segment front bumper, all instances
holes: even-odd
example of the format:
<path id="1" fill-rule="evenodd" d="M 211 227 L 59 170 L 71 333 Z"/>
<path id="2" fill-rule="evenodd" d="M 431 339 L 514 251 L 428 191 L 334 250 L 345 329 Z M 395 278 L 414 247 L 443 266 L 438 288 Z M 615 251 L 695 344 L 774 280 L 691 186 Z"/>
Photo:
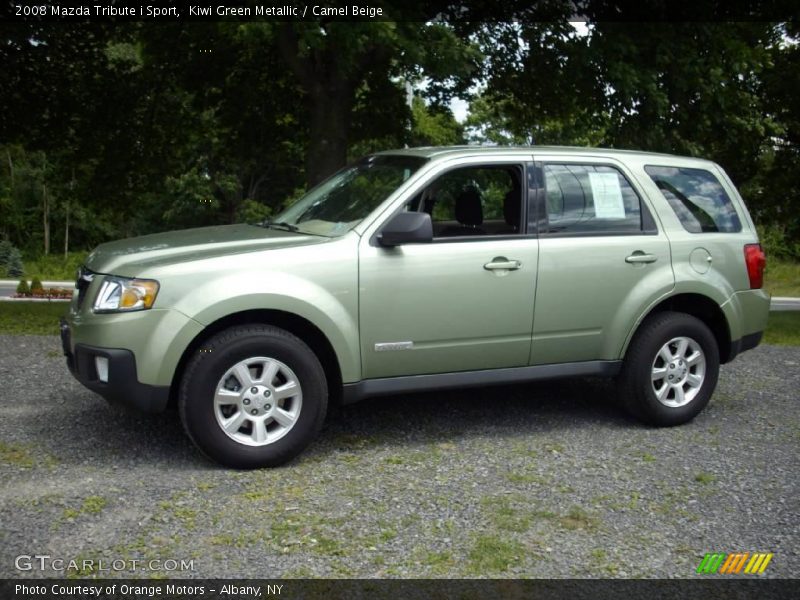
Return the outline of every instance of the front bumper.
<path id="1" fill-rule="evenodd" d="M 61 340 L 68 367 L 73 376 L 84 386 L 100 395 L 111 403 L 125 405 L 144 412 L 154 413 L 163 411 L 166 407 L 169 399 L 169 386 L 161 386 L 139 383 L 135 357 L 131 350 L 97 347 L 79 343 L 75 344 L 73 351 L 71 341 L 71 333 L 68 323 L 62 319 L 61 324 Z M 96 366 L 96 357 L 102 357 L 108 359 L 107 381 L 101 381 Z"/>

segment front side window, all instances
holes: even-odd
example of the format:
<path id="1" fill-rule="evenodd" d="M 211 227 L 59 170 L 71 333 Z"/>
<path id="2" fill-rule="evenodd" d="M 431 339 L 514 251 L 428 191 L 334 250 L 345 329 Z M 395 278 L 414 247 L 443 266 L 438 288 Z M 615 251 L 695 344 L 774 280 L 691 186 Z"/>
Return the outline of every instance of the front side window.
<path id="1" fill-rule="evenodd" d="M 490 236 L 516 234 L 521 233 L 522 185 L 523 169 L 521 165 L 479 165 L 454 169 L 443 174 L 430 183 L 408 203 L 407 210 L 426 212 L 431 215 L 435 238 L 451 238 L 467 236 Z"/>
<path id="2" fill-rule="evenodd" d="M 627 180 L 616 168 L 600 165 L 556 164 L 545 164 L 543 170 L 545 193 L 546 222 L 540 229 L 540 233 L 560 234 L 583 233 L 588 235 L 614 233 L 637 233 L 643 230 L 641 200 Z"/>
<path id="3" fill-rule="evenodd" d="M 345 168 L 312 189 L 290 206 L 271 220 L 267 225 L 299 232 L 334 237 L 344 235 L 364 219 L 426 162 L 425 158 L 410 156 L 377 155 L 368 157 L 353 165 Z"/>
<path id="4" fill-rule="evenodd" d="M 741 222 L 731 200 L 718 180 L 711 172 L 701 169 L 654 166 L 646 166 L 645 170 L 657 186 L 686 230 L 691 233 L 716 232 L 741 232 Z"/>

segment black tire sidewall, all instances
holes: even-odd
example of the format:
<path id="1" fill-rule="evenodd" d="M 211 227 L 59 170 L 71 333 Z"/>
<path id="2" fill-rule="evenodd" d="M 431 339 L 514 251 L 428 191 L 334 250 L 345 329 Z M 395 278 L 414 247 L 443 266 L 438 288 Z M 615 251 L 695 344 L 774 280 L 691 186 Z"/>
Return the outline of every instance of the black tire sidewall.
<path id="1" fill-rule="evenodd" d="M 181 393 L 180 412 L 185 428 L 196 445 L 213 460 L 234 468 L 254 468 L 280 465 L 300 453 L 316 436 L 322 424 L 327 406 L 327 388 L 324 372 L 315 355 L 300 339 L 274 327 L 233 328 L 215 338 L 195 355 L 193 363 L 187 371 Z M 249 446 L 235 441 L 222 430 L 216 419 L 213 400 L 217 384 L 226 371 L 242 360 L 256 356 L 263 356 L 275 359 L 287 365 L 297 376 L 302 392 L 302 408 L 297 422 L 281 439 L 263 446 Z"/>
<path id="2" fill-rule="evenodd" d="M 630 391 L 631 411 L 650 424 L 660 426 L 671 426 L 683 424 L 691 420 L 706 407 L 716 387 L 719 371 L 719 352 L 716 340 L 711 332 L 703 322 L 693 316 L 682 313 L 664 313 L 645 325 L 641 333 L 634 342 L 630 358 L 631 364 L 627 365 Z M 704 354 L 706 363 L 704 380 L 699 392 L 691 401 L 681 407 L 668 407 L 658 400 L 652 385 L 652 366 L 658 352 L 668 341 L 678 337 L 687 337 L 698 343 Z"/>

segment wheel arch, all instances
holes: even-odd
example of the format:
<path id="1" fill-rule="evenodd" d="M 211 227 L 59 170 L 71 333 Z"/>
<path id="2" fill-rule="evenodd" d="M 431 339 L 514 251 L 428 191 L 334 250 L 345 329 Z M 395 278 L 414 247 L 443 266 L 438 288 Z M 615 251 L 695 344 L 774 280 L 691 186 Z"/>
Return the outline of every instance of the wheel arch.
<path id="1" fill-rule="evenodd" d="M 314 324 L 304 317 L 285 311 L 270 309 L 252 309 L 229 314 L 210 323 L 194 337 L 184 350 L 179 360 L 171 381 L 169 402 L 170 406 L 176 406 L 178 390 L 187 365 L 196 350 L 207 340 L 219 332 L 232 326 L 255 323 L 275 326 L 290 332 L 306 343 L 319 360 L 325 373 L 331 402 L 338 405 L 341 401 L 342 387 L 342 372 L 340 362 L 332 344 L 325 334 Z"/>
<path id="2" fill-rule="evenodd" d="M 721 364 L 728 362 L 734 357 L 730 326 L 723 310 L 718 303 L 706 295 L 695 293 L 680 293 L 663 299 L 649 310 L 637 323 L 626 343 L 624 352 L 626 352 L 634 335 L 648 318 L 656 314 L 669 311 L 685 313 L 693 316 L 701 321 L 709 328 L 717 342 Z"/>

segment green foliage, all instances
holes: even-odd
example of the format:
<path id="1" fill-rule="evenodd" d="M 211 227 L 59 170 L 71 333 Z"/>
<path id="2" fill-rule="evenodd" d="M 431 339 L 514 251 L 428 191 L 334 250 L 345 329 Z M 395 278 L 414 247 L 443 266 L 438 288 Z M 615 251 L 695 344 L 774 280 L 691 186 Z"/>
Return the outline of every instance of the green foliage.
<path id="1" fill-rule="evenodd" d="M 16 289 L 16 293 L 26 295 L 32 293 L 28 283 L 27 279 L 24 278 L 20 280 Z"/>
<path id="2" fill-rule="evenodd" d="M 192 226 L 212 224 L 215 220 L 221 203 L 214 193 L 214 182 L 209 174 L 194 168 L 176 177 L 167 177 L 166 184 L 168 195 L 163 212 L 161 216 L 167 228 L 179 229 Z"/>
<path id="3" fill-rule="evenodd" d="M 789 261 L 800 261 L 800 239 L 791 239 L 788 234 L 786 224 L 780 223 L 774 223 L 767 225 L 763 225 L 757 226 L 759 240 L 768 257 Z"/>
<path id="4" fill-rule="evenodd" d="M 800 174 L 800 105 L 795 101 L 800 93 L 800 49 L 797 25 L 756 22 L 724 23 L 673 23 L 669 28 L 660 23 L 617 23 L 604 19 L 592 20 L 592 6 L 587 6 L 587 34 L 579 34 L 564 22 L 497 24 L 486 25 L 493 35 L 482 37 L 482 49 L 487 56 L 487 82 L 470 108 L 467 130 L 470 141 L 497 144 L 527 143 L 608 146 L 701 156 L 719 162 L 739 187 L 756 221 L 764 225 L 780 225 L 782 241 L 767 240 L 780 257 L 795 257 L 800 237 L 800 196 L 795 189 Z"/>
<path id="5" fill-rule="evenodd" d="M 464 140 L 463 133 L 463 128 L 455 119 L 449 109 L 444 109 L 427 106 L 422 98 L 415 96 L 412 102 L 412 122 L 410 142 L 410 146 L 440 146 L 461 144 Z"/>
<path id="6" fill-rule="evenodd" d="M 42 281 L 38 277 L 34 276 L 31 281 L 30 287 L 31 293 L 43 293 L 44 291 Z"/>
<path id="7" fill-rule="evenodd" d="M 24 266 L 25 273 L 29 276 L 37 276 L 43 280 L 58 281 L 75 281 L 77 270 L 86 260 L 87 253 L 83 252 L 71 252 L 65 258 L 62 254 L 52 255 L 41 255 L 34 259 L 25 261 Z"/>
<path id="8" fill-rule="evenodd" d="M 272 208 L 254 200 L 247 199 L 242 202 L 237 211 L 236 218 L 236 222 L 251 223 L 260 223 L 269 218 L 272 213 Z"/>
<path id="9" fill-rule="evenodd" d="M 23 274 L 23 268 L 21 254 L 19 250 L 8 241 L 4 240 L 0 242 L 0 276 L 17 277 Z"/>
<path id="10" fill-rule="evenodd" d="M 55 28 L 31 21 L 7 30 L 0 43 L 3 64 L 0 92 L 0 234 L 27 256 L 41 255 L 48 237 L 51 254 L 90 248 L 106 240 L 177 228 L 257 220 L 276 211 L 300 190 L 365 153 L 393 147 L 463 143 L 605 145 L 701 155 L 718 161 L 733 177 L 760 225 L 780 227 L 780 233 L 764 235 L 772 255 L 796 259 L 800 233 L 800 196 L 795 192 L 800 173 L 800 48 L 796 23 L 617 23 L 594 18 L 587 5 L 587 36 L 570 25 L 570 3 L 509 4 L 502 9 L 516 17 L 466 21 L 451 4 L 433 1 L 422 7 L 388 8 L 397 20 L 350 22 L 224 22 L 142 24 L 65 23 Z M 471 100 L 468 123 L 459 125 L 446 107 L 453 96 Z M 408 107 L 408 84 L 416 96 Z"/>

